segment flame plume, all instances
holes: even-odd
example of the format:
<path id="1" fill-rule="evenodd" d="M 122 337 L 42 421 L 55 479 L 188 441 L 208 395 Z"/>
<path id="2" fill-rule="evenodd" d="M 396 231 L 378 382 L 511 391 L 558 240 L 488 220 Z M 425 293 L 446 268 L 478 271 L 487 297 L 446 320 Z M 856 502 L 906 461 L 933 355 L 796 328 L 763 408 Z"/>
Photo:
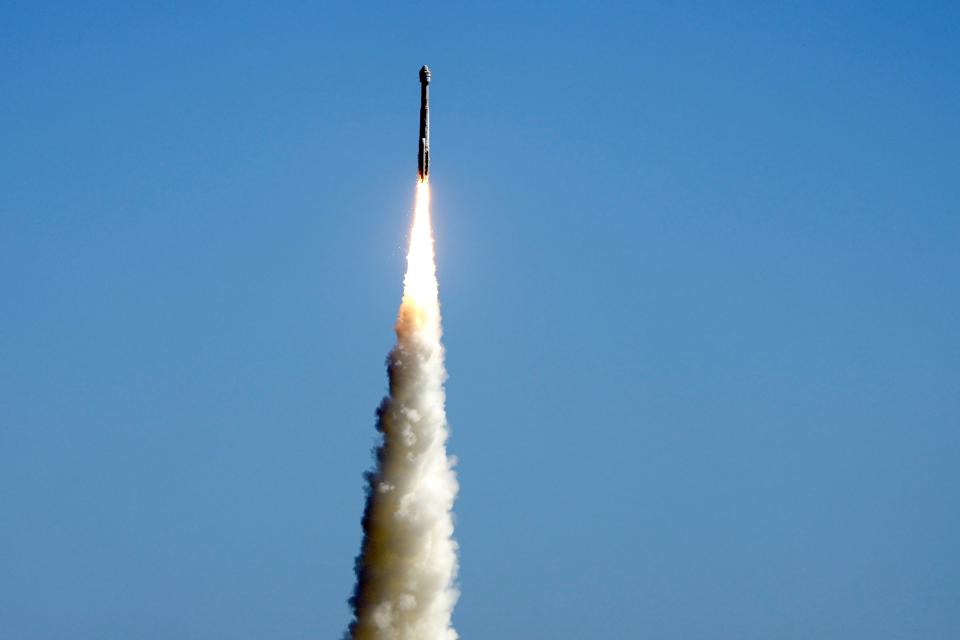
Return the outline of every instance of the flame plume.
<path id="1" fill-rule="evenodd" d="M 415 315 L 415 323 L 422 329 L 440 330 L 438 289 L 430 213 L 430 187 L 428 181 L 418 181 L 414 214 L 407 257 L 407 269 L 404 279 L 404 290 L 400 313 L 400 322 L 405 321 L 405 312 Z"/>
<path id="2" fill-rule="evenodd" d="M 346 638 L 353 640 L 455 640 L 458 636 L 451 624 L 452 611 L 459 594 L 454 583 L 457 571 L 457 545 L 453 538 L 452 507 L 459 487 L 453 469 L 455 462 L 446 452 L 448 430 L 444 407 L 444 355 L 430 215 L 430 188 L 427 180 L 418 181 L 414 219 L 411 231 L 403 293 L 396 326 L 397 342 L 387 359 L 389 394 L 379 406 L 377 428 L 384 438 L 375 451 L 377 467 L 366 474 L 367 501 L 363 519 L 364 539 L 356 562 L 357 584 L 350 602 L 355 616 Z"/>

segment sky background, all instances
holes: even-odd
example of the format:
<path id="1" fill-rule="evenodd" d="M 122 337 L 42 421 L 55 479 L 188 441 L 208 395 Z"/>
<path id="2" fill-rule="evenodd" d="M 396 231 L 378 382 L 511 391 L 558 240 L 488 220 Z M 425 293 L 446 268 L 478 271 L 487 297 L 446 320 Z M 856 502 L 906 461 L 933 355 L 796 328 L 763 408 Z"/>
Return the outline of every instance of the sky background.
<path id="1" fill-rule="evenodd" d="M 462 8 L 448 3 L 46 3 L 6 2 L 0 13 L 0 639 L 337 639 L 346 627 L 376 408 L 384 392 L 414 187 L 420 65 L 432 67 L 433 201 L 448 356 L 448 409 L 461 483 L 457 514 L 463 592 L 454 620 L 464 639 L 526 640 L 535 638 L 953 640 L 960 637 L 960 14 L 955 3 L 484 3 Z"/>

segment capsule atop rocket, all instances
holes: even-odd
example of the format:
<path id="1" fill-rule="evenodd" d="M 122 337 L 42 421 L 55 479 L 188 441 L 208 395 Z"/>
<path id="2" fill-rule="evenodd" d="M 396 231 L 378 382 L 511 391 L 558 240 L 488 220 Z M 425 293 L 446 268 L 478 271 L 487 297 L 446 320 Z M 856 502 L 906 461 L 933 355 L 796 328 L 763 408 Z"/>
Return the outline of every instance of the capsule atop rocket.
<path id="1" fill-rule="evenodd" d="M 425 65 L 419 70 L 419 75 L 421 86 L 421 99 L 419 133 L 418 164 L 418 176 L 420 181 L 425 181 L 429 174 L 429 92 L 428 88 L 431 77 L 430 69 Z"/>

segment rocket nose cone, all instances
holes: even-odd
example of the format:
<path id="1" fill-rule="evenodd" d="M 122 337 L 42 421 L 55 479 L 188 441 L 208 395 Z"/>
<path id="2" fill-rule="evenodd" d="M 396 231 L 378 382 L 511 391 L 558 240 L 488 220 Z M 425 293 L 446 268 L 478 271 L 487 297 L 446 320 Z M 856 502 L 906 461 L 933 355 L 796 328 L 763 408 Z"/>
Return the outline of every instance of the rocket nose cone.
<path id="1" fill-rule="evenodd" d="M 431 74 L 429 69 L 425 64 L 420 70 L 419 75 L 422 83 L 430 83 Z"/>

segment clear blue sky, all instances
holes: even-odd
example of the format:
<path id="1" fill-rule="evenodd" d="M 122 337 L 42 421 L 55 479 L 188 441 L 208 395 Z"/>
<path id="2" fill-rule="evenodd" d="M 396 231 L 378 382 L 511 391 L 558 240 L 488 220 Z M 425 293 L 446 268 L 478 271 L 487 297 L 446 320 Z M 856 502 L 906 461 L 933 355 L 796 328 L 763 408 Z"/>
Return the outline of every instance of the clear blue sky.
<path id="1" fill-rule="evenodd" d="M 15 2 L 0 13 L 0 640 L 337 638 L 346 625 L 376 406 L 384 392 L 415 174 L 419 66 L 433 68 L 432 179 L 450 376 L 448 409 L 463 487 L 457 509 L 463 595 L 454 620 L 464 638 L 953 640 L 960 637 L 960 17 L 955 3 L 601 3 L 372 4 L 368 3 L 168 3 L 163 7 Z"/>

